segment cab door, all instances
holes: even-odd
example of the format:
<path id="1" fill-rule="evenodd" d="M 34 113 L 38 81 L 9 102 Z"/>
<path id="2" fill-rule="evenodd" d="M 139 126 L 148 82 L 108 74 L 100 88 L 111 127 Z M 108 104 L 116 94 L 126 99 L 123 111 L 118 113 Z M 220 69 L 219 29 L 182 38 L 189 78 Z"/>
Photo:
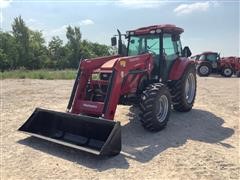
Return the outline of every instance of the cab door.
<path id="1" fill-rule="evenodd" d="M 179 37 L 174 39 L 172 34 L 164 33 L 163 36 L 163 40 L 162 59 L 163 63 L 162 74 L 162 79 L 166 81 L 168 78 L 168 76 L 172 66 L 174 63 L 179 57 L 182 52 L 182 49 L 180 39 Z"/>

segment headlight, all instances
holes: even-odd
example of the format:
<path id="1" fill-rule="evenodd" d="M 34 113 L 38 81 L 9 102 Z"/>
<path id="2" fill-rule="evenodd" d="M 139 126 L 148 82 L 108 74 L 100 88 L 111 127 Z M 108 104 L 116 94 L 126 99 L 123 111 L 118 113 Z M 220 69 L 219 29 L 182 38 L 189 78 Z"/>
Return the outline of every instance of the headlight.
<path id="1" fill-rule="evenodd" d="M 161 29 L 157 29 L 156 32 L 157 33 L 161 33 Z"/>
<path id="2" fill-rule="evenodd" d="M 100 78 L 99 73 L 93 73 L 92 76 L 92 80 L 100 80 Z"/>
<path id="3" fill-rule="evenodd" d="M 148 33 L 153 34 L 157 31 L 153 30 L 152 30 Z"/>

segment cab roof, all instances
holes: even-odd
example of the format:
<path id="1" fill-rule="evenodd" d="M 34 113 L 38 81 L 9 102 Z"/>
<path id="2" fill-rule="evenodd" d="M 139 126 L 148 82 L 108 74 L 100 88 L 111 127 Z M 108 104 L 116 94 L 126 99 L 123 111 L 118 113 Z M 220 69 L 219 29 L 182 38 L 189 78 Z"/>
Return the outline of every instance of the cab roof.
<path id="1" fill-rule="evenodd" d="M 216 52 L 210 51 L 206 51 L 204 52 L 203 52 L 199 55 L 208 54 L 219 54 Z"/>
<path id="2" fill-rule="evenodd" d="M 130 32 L 134 32 L 135 35 L 145 34 L 149 34 L 151 30 L 152 31 L 161 30 L 162 32 L 166 32 L 174 34 L 180 34 L 185 31 L 183 29 L 172 24 L 162 24 L 158 25 L 154 25 L 140 28 L 133 30 L 127 31 Z"/>

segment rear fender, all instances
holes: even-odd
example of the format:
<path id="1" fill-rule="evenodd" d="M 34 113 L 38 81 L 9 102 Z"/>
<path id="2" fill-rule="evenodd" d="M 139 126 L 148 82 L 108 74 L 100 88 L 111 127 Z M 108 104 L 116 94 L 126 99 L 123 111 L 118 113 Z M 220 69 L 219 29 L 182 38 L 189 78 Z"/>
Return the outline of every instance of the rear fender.
<path id="1" fill-rule="evenodd" d="M 182 76 L 185 71 L 185 69 L 186 69 L 188 65 L 193 64 L 191 65 L 195 65 L 194 61 L 192 60 L 187 59 L 189 58 L 178 58 L 174 63 L 170 71 L 169 76 L 169 80 L 179 80 Z"/>

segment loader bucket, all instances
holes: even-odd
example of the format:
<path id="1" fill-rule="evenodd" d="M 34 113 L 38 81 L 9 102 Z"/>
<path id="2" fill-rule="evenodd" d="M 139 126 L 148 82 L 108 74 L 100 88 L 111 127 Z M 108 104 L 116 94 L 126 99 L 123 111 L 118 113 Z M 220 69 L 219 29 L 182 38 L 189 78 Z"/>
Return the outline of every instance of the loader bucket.
<path id="1" fill-rule="evenodd" d="M 60 144 L 92 153 L 98 155 L 105 155 L 110 156 L 119 154 L 121 150 L 121 128 L 120 123 L 111 120 L 101 119 L 93 117 L 59 112 L 36 108 L 32 115 L 28 119 L 18 130 L 36 137 L 40 138 Z"/>

